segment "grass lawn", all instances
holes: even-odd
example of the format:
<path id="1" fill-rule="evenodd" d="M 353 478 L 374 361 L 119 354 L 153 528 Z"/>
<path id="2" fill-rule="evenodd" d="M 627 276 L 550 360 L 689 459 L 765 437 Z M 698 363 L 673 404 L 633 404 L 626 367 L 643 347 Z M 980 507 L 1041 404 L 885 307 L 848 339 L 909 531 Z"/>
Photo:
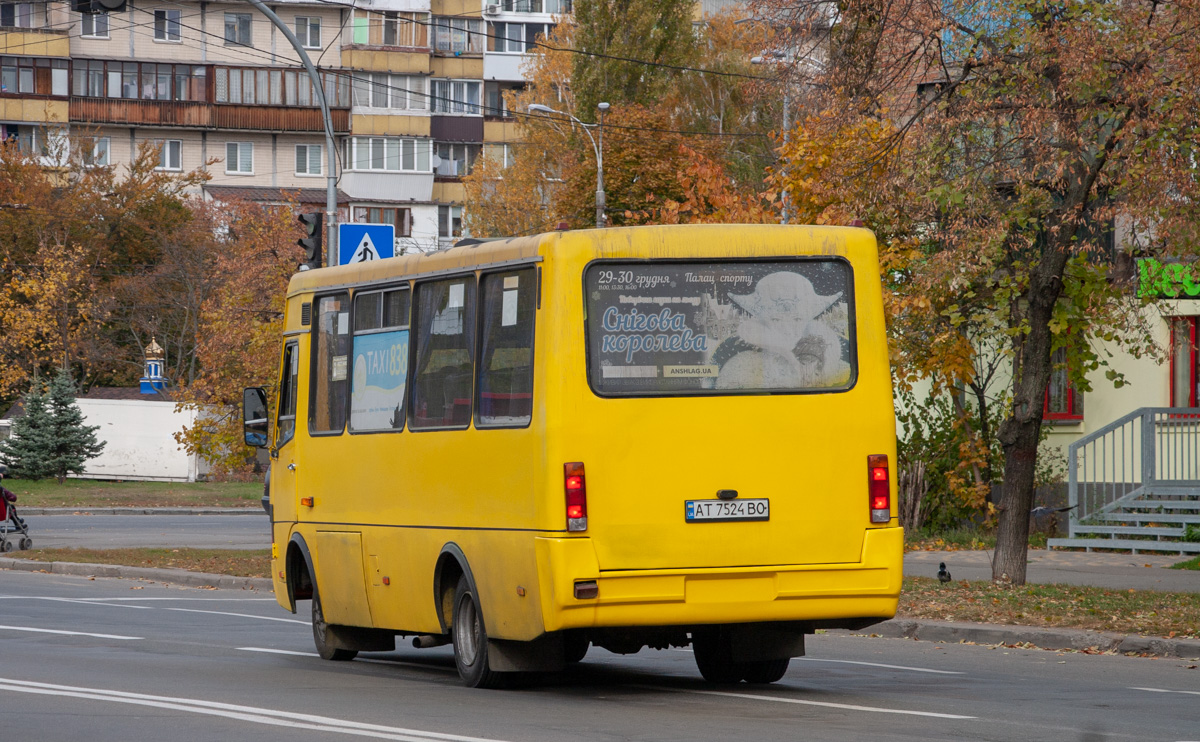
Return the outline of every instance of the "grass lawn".
<path id="1" fill-rule="evenodd" d="M 989 550 L 995 548 L 995 533 L 968 529 L 958 529 L 930 535 L 921 531 L 905 533 L 905 551 L 946 551 L 969 550 Z M 1029 536 L 1029 548 L 1044 549 L 1047 544 L 1047 534 L 1043 532 L 1032 532 Z"/>
<path id="2" fill-rule="evenodd" d="M 1200 555 L 1175 564 L 1169 567 L 1173 569 L 1196 570 L 1200 570 Z"/>
<path id="3" fill-rule="evenodd" d="M 50 562 L 56 561 L 95 564 L 110 564 L 141 567 L 174 568 L 207 573 L 246 577 L 261 577 L 266 578 L 270 576 L 270 549 L 250 550 L 142 548 L 110 549 L 74 549 L 34 549 L 26 551 L 13 551 L 3 556 Z"/>
<path id="4" fill-rule="evenodd" d="M 131 507 L 184 507 L 188 506 L 221 507 L 246 507 L 259 506 L 263 488 L 261 481 L 245 483 L 234 482 L 224 483 L 208 482 L 186 483 L 156 482 L 119 482 L 78 479 L 69 479 L 60 486 L 55 479 L 32 481 L 6 478 L 2 484 L 18 496 L 17 507 L 66 507 L 70 508 Z"/>
<path id="5" fill-rule="evenodd" d="M 1027 585 L 1019 587 L 1003 587 L 987 581 L 957 581 L 944 585 L 931 578 L 905 578 L 898 613 L 902 617 L 938 620 L 1072 628 L 1179 638 L 1200 638 L 1200 594 L 1106 589 L 1102 588 L 1060 585 Z"/>

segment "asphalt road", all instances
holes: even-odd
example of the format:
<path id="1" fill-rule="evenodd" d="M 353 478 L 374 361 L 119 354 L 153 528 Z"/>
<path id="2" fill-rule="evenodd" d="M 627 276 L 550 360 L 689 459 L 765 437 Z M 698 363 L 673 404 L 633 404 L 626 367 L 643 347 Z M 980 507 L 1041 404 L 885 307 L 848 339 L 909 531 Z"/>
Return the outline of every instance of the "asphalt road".
<path id="1" fill-rule="evenodd" d="M 469 690 L 459 684 L 448 648 L 364 655 L 352 663 L 325 662 L 314 656 L 308 622 L 281 610 L 271 596 L 249 591 L 196 590 L 139 582 L 0 571 L 0 715 L 4 737 L 31 742 L 121 742 L 217 739 L 262 740 L 394 739 L 448 742 L 574 740 L 1089 740 L 1198 740 L 1200 672 L 1185 661 L 1085 655 L 824 634 L 810 639 L 808 659 L 794 661 L 784 681 L 771 686 L 711 686 L 700 680 L 689 651 L 671 650 L 619 656 L 595 649 L 575 669 L 511 691 Z"/>
<path id="2" fill-rule="evenodd" d="M 35 548 L 98 548 L 177 547 L 244 549 L 261 549 L 270 547 L 269 523 L 264 512 L 257 510 L 252 514 L 240 515 L 33 515 L 25 516 Z"/>

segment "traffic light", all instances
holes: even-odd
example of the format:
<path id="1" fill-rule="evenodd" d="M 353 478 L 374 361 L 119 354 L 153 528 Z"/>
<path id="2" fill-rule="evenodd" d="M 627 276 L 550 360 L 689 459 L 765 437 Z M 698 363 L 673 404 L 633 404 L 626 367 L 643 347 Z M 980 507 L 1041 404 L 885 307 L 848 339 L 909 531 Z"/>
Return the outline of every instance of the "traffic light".
<path id="1" fill-rule="evenodd" d="M 305 236 L 296 241 L 305 251 L 304 265 L 310 268 L 319 268 L 322 264 L 322 237 L 323 213 L 318 212 L 314 213 L 300 213 L 298 218 L 305 231 Z"/>

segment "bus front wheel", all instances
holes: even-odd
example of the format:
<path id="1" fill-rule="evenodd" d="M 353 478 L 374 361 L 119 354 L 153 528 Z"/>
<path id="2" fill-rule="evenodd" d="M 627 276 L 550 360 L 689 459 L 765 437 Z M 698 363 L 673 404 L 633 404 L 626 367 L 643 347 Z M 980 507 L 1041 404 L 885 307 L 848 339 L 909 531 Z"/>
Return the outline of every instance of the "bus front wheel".
<path id="1" fill-rule="evenodd" d="M 502 675 L 490 669 L 488 658 L 488 639 L 477 597 L 467 579 L 461 578 L 456 588 L 452 616 L 452 637 L 455 661 L 458 672 L 465 685 L 475 688 L 496 688 L 502 685 Z"/>
<path id="2" fill-rule="evenodd" d="M 325 621 L 322 607 L 318 591 L 314 587 L 312 597 L 312 625 L 314 640 L 319 655 L 322 659 L 337 661 L 348 661 L 354 659 L 358 653 L 357 651 L 340 648 L 331 647 L 328 625 Z"/>

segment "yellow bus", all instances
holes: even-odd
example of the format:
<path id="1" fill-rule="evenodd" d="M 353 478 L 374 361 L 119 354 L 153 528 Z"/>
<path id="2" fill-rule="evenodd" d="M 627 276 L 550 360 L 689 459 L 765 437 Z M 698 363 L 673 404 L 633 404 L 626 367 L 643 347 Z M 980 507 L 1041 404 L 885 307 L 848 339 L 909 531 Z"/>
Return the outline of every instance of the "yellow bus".
<path id="1" fill-rule="evenodd" d="M 296 273 L 288 286 L 279 389 L 271 421 L 269 499 L 273 535 L 272 572 L 277 600 L 288 611 L 310 598 L 315 642 L 322 658 L 347 661 L 361 651 L 391 651 L 399 634 L 421 648 L 452 643 L 458 672 L 469 687 L 501 686 L 512 672 L 556 670 L 582 658 L 591 645 L 619 653 L 691 645 L 702 677 L 714 682 L 774 683 L 804 650 L 804 636 L 825 628 L 861 628 L 894 615 L 901 583 L 903 536 L 894 512 L 895 427 L 876 243 L 869 230 L 835 227 L 708 225 L 567 231 L 501 240 L 469 241 L 431 253 Z M 266 446 L 268 414 L 264 391 L 245 391 L 246 443 Z"/>

